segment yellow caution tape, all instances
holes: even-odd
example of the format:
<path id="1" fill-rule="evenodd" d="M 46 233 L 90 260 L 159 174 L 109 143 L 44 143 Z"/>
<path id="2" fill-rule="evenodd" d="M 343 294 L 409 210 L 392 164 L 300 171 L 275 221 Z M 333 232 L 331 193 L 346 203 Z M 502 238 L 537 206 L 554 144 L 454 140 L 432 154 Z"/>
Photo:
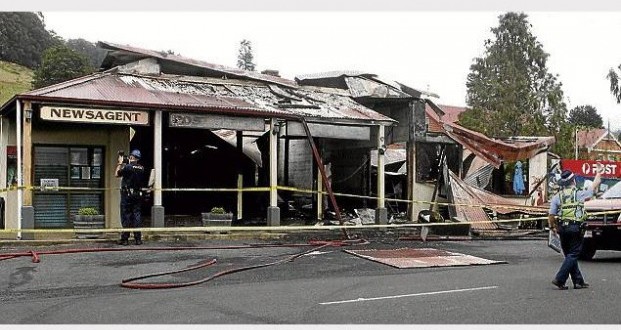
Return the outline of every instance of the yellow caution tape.
<path id="1" fill-rule="evenodd" d="M 0 234 L 5 233 L 74 233 L 78 234 L 83 233 L 108 233 L 131 232 L 138 231 L 152 233 L 199 232 L 260 232 L 265 231 L 272 232 L 276 231 L 287 232 L 303 231 L 326 230 L 359 229 L 384 228 L 398 229 L 403 228 L 433 227 L 448 226 L 458 226 L 487 223 L 492 224 L 518 222 L 527 222 L 543 220 L 547 220 L 547 217 L 536 217 L 481 221 L 463 221 L 441 222 L 419 223 L 368 224 L 358 225 L 325 225 L 319 226 L 315 225 L 309 226 L 267 226 L 263 227 L 251 226 L 220 226 L 198 227 L 153 227 L 131 228 L 78 229 L 8 229 L 0 230 Z M 621 210 L 598 212 L 591 213 L 591 215 L 612 214 L 621 212 Z"/>
<path id="2" fill-rule="evenodd" d="M 171 188 L 151 189 L 145 188 L 144 191 L 179 192 L 230 192 L 234 193 L 243 192 L 268 192 L 274 189 L 299 193 L 327 195 L 327 192 L 315 190 L 284 186 L 277 186 L 275 187 L 218 188 Z M 409 200 L 393 198 L 384 198 L 385 201 L 440 206 L 457 206 L 495 209 L 501 209 L 521 211 L 528 210 L 535 212 L 547 213 L 549 208 L 540 206 L 496 204 L 475 204 L 455 203 L 419 200 Z M 48 187 L 32 186 L 15 186 L 4 189 L 0 189 L 0 192 L 4 192 L 18 190 L 28 190 L 49 192 L 54 191 L 102 191 L 113 190 L 117 191 L 121 188 L 65 187 L 56 187 L 52 188 Z M 378 200 L 378 196 L 369 196 L 341 193 L 334 192 L 334 196 L 373 200 Z"/>

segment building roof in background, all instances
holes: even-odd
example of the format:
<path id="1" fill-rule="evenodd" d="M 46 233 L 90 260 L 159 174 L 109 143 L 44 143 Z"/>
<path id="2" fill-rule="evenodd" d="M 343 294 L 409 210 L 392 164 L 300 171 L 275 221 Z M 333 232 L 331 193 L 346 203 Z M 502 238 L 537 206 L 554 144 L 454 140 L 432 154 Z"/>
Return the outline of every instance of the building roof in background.
<path id="1" fill-rule="evenodd" d="M 579 148 L 584 148 L 591 149 L 595 147 L 599 142 L 605 139 L 612 140 L 621 148 L 621 144 L 614 135 L 606 129 L 602 128 L 593 128 L 595 129 L 581 130 L 577 130 L 577 144 Z"/>
<path id="2" fill-rule="evenodd" d="M 450 122 L 451 123 L 455 123 L 459 121 L 459 114 L 460 114 L 468 109 L 466 107 L 462 107 L 446 105 L 439 105 L 435 106 L 439 109 L 434 109 L 430 103 L 425 103 L 425 111 L 428 118 L 428 131 L 434 133 L 442 133 L 445 131 L 442 127 L 442 121 Z"/>
<path id="3" fill-rule="evenodd" d="M 577 137 L 578 147 L 583 148 L 593 147 L 600 140 L 607 134 L 607 130 L 602 128 L 594 128 L 596 129 L 582 130 L 577 130 Z"/>

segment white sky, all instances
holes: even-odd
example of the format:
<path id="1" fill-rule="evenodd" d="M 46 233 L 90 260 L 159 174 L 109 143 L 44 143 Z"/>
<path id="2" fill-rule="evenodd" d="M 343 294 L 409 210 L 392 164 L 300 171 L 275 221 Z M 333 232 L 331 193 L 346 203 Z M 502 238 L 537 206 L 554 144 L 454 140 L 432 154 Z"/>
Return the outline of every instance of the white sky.
<path id="1" fill-rule="evenodd" d="M 218 64 L 235 67 L 239 43 L 243 38 L 251 41 L 257 70 L 276 69 L 286 78 L 292 79 L 297 75 L 338 70 L 355 70 L 378 74 L 382 77 L 398 81 L 414 88 L 432 91 L 440 95 L 439 104 L 465 106 L 466 78 L 474 58 L 482 55 L 485 39 L 493 37 L 490 28 L 498 26 L 498 18 L 504 11 L 298 11 L 256 11 L 252 12 L 199 10 L 195 11 L 76 11 L 70 12 L 44 11 L 46 27 L 66 39 L 83 38 L 92 42 L 105 41 L 158 50 L 172 50 L 184 56 Z M 609 83 L 605 77 L 609 69 L 621 65 L 621 45 L 618 40 L 621 29 L 621 11 L 604 12 L 570 11 L 527 12 L 533 33 L 549 55 L 548 68 L 551 73 L 559 75 L 569 109 L 579 105 L 592 105 L 613 130 L 621 129 L 621 105 L 617 105 L 609 90 Z"/>

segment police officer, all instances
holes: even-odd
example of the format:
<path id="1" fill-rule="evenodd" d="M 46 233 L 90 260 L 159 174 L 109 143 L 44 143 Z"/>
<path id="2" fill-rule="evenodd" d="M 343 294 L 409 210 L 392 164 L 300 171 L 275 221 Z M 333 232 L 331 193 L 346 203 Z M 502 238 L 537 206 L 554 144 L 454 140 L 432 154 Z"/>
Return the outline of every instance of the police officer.
<path id="1" fill-rule="evenodd" d="M 138 149 L 131 151 L 127 161 L 122 154 L 119 155 L 118 162 L 115 173 L 115 177 L 122 177 L 121 186 L 121 201 L 120 205 L 121 219 L 121 223 L 124 228 L 136 228 L 141 227 L 141 212 L 142 192 L 144 172 L 144 167 L 138 163 L 141 157 L 140 151 Z M 128 245 L 128 240 L 131 233 L 122 231 L 120 240 L 118 244 L 123 245 Z M 141 231 L 134 231 L 133 235 L 136 245 L 142 245 Z"/>
<path id="2" fill-rule="evenodd" d="M 598 171 L 591 186 L 586 190 L 577 190 L 574 174 L 570 171 L 566 170 L 561 173 L 559 181 L 560 191 L 551 199 L 548 220 L 549 229 L 554 231 L 559 235 L 561 243 L 561 247 L 565 256 L 564 260 L 552 283 L 556 287 L 561 290 L 569 289 L 565 284 L 570 275 L 574 289 L 579 289 L 588 288 L 590 285 L 585 282 L 578 265 L 578 258 L 582 249 L 585 221 L 587 215 L 584 209 L 584 201 L 592 197 L 598 190 L 601 180 L 601 172 Z"/>

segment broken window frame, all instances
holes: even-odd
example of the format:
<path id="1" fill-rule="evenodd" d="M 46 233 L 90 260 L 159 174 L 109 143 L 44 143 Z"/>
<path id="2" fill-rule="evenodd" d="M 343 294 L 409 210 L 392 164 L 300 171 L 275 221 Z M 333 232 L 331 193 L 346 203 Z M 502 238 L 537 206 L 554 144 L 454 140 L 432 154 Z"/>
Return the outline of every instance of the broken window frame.
<path id="1" fill-rule="evenodd" d="M 435 184 L 442 172 L 441 167 L 440 158 L 443 147 L 446 154 L 446 161 L 449 169 L 455 173 L 460 174 L 461 172 L 461 166 L 462 150 L 461 146 L 455 144 L 431 142 L 420 142 L 416 142 L 415 149 L 416 175 L 415 179 L 417 183 L 424 183 Z"/>

